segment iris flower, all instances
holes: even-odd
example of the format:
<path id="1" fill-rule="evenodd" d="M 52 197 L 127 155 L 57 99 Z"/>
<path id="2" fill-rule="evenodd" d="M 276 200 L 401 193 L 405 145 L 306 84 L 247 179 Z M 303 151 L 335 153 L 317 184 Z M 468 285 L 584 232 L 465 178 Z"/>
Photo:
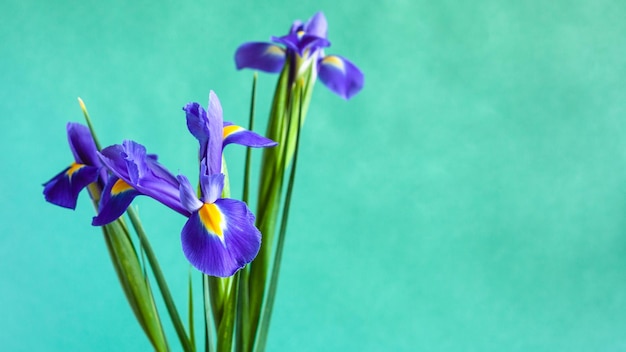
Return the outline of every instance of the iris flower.
<path id="1" fill-rule="evenodd" d="M 113 221 L 123 214 L 136 196 L 141 195 L 146 195 L 153 198 L 183 215 L 190 215 L 180 202 L 179 183 L 176 177 L 157 161 L 157 156 L 147 154 L 145 146 L 130 140 L 126 140 L 120 145 L 113 145 L 103 149 L 100 154 L 101 162 L 114 174 L 109 179 L 103 190 L 99 213 L 92 221 L 92 225 L 101 226 Z"/>
<path id="2" fill-rule="evenodd" d="M 47 201 L 56 205 L 67 208 L 75 209 L 80 191 L 92 183 L 98 181 L 99 175 L 106 175 L 100 172 L 102 165 L 97 155 L 97 150 L 96 145 L 88 127 L 77 123 L 68 123 L 66 127 L 69 145 L 74 157 L 74 162 L 50 180 L 44 184 L 44 196 Z"/>
<path id="3" fill-rule="evenodd" d="M 318 12 L 305 23 L 298 20 L 294 22 L 288 34 L 281 37 L 271 37 L 272 43 L 260 42 L 250 42 L 242 44 L 235 53 L 235 61 L 237 69 L 248 68 L 255 69 L 270 73 L 277 73 L 282 70 L 286 60 L 289 60 L 293 72 L 290 73 L 290 82 L 306 71 L 310 65 L 313 65 L 313 77 L 319 75 L 320 79 L 331 91 L 345 99 L 349 99 L 361 90 L 364 84 L 364 77 L 359 68 L 346 58 L 336 55 L 325 55 L 324 48 L 329 47 L 330 43 L 327 39 L 327 21 L 322 12 Z M 273 43 L 281 44 L 284 48 L 278 45 Z"/>
<path id="4" fill-rule="evenodd" d="M 189 218 L 182 229 L 181 238 L 183 252 L 192 265 L 207 275 L 222 277 L 230 276 L 255 258 L 260 246 L 261 234 L 254 224 L 255 218 L 244 202 L 221 197 L 224 185 L 224 175 L 221 171 L 222 150 L 225 145 L 235 143 L 253 147 L 265 147 L 277 145 L 276 143 L 253 132 L 223 121 L 221 105 L 216 95 L 211 91 L 208 113 L 197 103 L 189 103 L 185 107 L 188 129 L 200 142 L 200 174 L 199 181 L 200 197 L 196 195 L 194 188 L 184 174 L 175 177 L 152 156 L 147 154 L 144 146 L 132 141 L 126 141 L 121 145 L 116 145 L 103 149 L 100 156 L 103 162 L 114 174 L 105 187 L 100 214 L 94 220 L 94 224 L 100 225 L 111 221 L 123 213 L 134 197 L 141 194 L 149 196 Z"/>

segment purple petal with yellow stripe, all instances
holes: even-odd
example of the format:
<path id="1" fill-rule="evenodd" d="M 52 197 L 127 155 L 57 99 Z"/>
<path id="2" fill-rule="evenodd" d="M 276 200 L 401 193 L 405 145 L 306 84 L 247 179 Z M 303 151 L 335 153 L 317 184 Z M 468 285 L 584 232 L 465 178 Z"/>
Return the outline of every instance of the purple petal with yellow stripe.
<path id="1" fill-rule="evenodd" d="M 148 196 L 160 202 L 174 210 L 186 216 L 190 214 L 181 203 L 179 188 L 179 181 L 164 166 L 157 162 L 155 157 L 147 154 L 144 146 L 133 141 L 127 140 L 121 145 L 112 145 L 102 150 L 100 154 L 100 158 L 110 171 L 140 193 Z"/>
<path id="2" fill-rule="evenodd" d="M 184 254 L 193 266 L 208 275 L 220 277 L 229 277 L 254 259 L 260 247 L 261 237 L 259 230 L 254 227 L 254 216 L 243 202 L 230 199 L 218 199 L 214 204 L 204 204 L 190 216 L 182 231 L 181 240 Z"/>
<path id="3" fill-rule="evenodd" d="M 345 99 L 349 99 L 361 90 L 364 84 L 364 77 L 362 72 L 350 61 L 340 56 L 333 55 L 329 55 L 322 58 L 318 61 L 318 74 L 320 79 L 331 91 Z"/>
<path id="4" fill-rule="evenodd" d="M 286 55 L 284 49 L 274 44 L 261 42 L 251 42 L 242 44 L 236 51 L 235 56 L 235 63 L 238 70 L 245 68 L 256 69 L 265 72 L 272 73 L 276 73 L 280 72 L 284 64 Z"/>
<path id="5" fill-rule="evenodd" d="M 232 143 L 246 146 L 259 148 L 262 147 L 272 147 L 277 145 L 277 143 L 254 132 L 247 130 L 242 127 L 233 124 L 228 122 L 224 122 L 223 137 L 223 146 L 225 146 Z"/>
<path id="6" fill-rule="evenodd" d="M 44 184 L 44 192 L 45 199 L 49 202 L 59 206 L 71 209 L 75 209 L 80 191 L 91 183 L 97 181 L 99 172 L 99 167 L 91 166 L 74 162 L 67 168 Z"/>
<path id="7" fill-rule="evenodd" d="M 103 191 L 99 206 L 99 212 L 97 216 L 93 218 L 92 225 L 97 226 L 102 226 L 111 222 L 122 216 L 122 215 L 130 205 L 136 196 L 141 195 L 141 193 L 136 190 L 125 181 L 115 176 L 111 176 Z"/>

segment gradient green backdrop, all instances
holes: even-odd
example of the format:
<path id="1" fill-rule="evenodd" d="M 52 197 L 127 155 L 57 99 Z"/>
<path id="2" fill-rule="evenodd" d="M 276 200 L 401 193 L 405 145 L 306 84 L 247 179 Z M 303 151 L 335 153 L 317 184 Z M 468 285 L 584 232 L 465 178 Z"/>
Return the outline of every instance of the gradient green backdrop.
<path id="1" fill-rule="evenodd" d="M 93 210 L 84 194 L 75 213 L 44 203 L 41 184 L 71 162 L 64 129 L 66 121 L 83 121 L 76 97 L 85 99 L 103 143 L 110 144 L 129 138 L 141 141 L 174 171 L 194 175 L 197 142 L 187 133 L 181 108 L 188 101 L 206 102 L 210 88 L 221 97 L 226 119 L 245 125 L 252 71 L 236 72 L 232 57 L 239 43 L 284 34 L 293 20 L 324 10 L 329 22 L 330 53 L 348 56 L 366 73 L 366 88 L 348 103 L 318 84 L 305 128 L 284 263 L 269 344 L 269 351 L 626 351 L 626 4 L 622 1 L 399 1 L 373 2 L 325 0 L 321 1 L 60 1 L 4 0 L 0 6 L 0 155 L 2 167 L 0 229 L 0 343 L 2 351 L 146 351 L 150 348 L 121 293 L 99 230 L 89 225 Z M 181 309 L 185 309 L 188 266 L 180 249 L 179 232 L 185 219 L 147 199 L 136 202 Z M 258 111 L 265 117 L 276 77 L 261 73 Z M 234 179 L 239 180 L 243 148 L 231 147 L 227 155 Z M 172 328 L 168 327 L 169 341 L 176 343 Z"/>

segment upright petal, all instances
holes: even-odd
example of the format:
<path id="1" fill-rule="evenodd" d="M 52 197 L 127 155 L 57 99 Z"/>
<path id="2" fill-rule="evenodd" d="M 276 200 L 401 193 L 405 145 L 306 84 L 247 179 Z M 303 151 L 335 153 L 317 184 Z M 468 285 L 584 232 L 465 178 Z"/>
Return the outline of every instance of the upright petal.
<path id="1" fill-rule="evenodd" d="M 232 143 L 246 146 L 259 148 L 264 147 L 272 147 L 277 145 L 277 143 L 254 132 L 247 130 L 242 127 L 233 124 L 229 122 L 224 122 L 223 137 L 223 148 L 227 145 Z"/>
<path id="2" fill-rule="evenodd" d="M 328 55 L 319 60 L 318 65 L 318 71 L 320 79 L 331 91 L 345 99 L 349 99 L 361 90 L 364 84 L 364 77 L 361 71 L 350 61 L 340 56 L 332 55 Z"/>
<path id="3" fill-rule="evenodd" d="M 97 216 L 93 218 L 92 223 L 93 226 L 103 226 L 113 221 L 122 216 L 135 197 L 141 194 L 126 182 L 116 176 L 111 176 L 108 181 L 103 190 L 99 206 L 99 211 Z"/>
<path id="4" fill-rule="evenodd" d="M 205 110 L 198 102 L 192 102 L 182 107 L 186 114 L 186 118 L 188 129 L 193 136 L 199 141 L 200 145 L 199 156 L 199 160 L 205 157 L 209 136 L 208 118 Z"/>
<path id="5" fill-rule="evenodd" d="M 181 236 L 183 252 L 192 265 L 207 275 L 222 277 L 230 276 L 253 260 L 259 250 L 261 239 L 261 233 L 253 225 L 254 217 L 243 202 L 229 199 L 220 199 L 213 204 L 204 204 L 198 211 L 193 213 L 183 228 Z"/>
<path id="6" fill-rule="evenodd" d="M 66 126 L 69 144 L 75 160 L 77 163 L 92 166 L 100 166 L 101 164 L 97 154 L 97 149 L 92 135 L 88 127 L 77 123 L 70 122 Z"/>
<path id="7" fill-rule="evenodd" d="M 222 148 L 223 132 L 223 113 L 220 101 L 216 94 L 211 89 L 209 99 L 208 108 L 206 112 L 199 103 L 189 103 L 183 109 L 186 113 L 187 123 L 189 130 L 200 143 L 200 147 L 199 160 L 205 160 L 207 168 L 209 174 L 214 174 L 221 173 Z"/>
<path id="8" fill-rule="evenodd" d="M 208 174 L 217 174 L 221 173 L 222 152 L 223 134 L 223 112 L 221 104 L 216 94 L 211 90 L 209 95 L 208 112 L 207 114 L 208 122 L 209 137 L 206 154 L 206 160 L 208 168 Z"/>
<path id="9" fill-rule="evenodd" d="M 235 54 L 235 58 L 236 68 L 239 70 L 245 68 L 257 69 L 264 72 L 273 73 L 277 73 L 282 70 L 285 60 L 285 50 L 279 46 L 269 43 L 257 42 L 243 43 L 237 50 Z"/>
<path id="10" fill-rule="evenodd" d="M 320 11 L 313 15 L 307 22 L 304 26 L 304 30 L 309 34 L 319 37 L 323 38 L 327 38 L 327 21 L 323 13 Z"/>
<path id="11" fill-rule="evenodd" d="M 290 28 L 289 33 L 295 33 L 304 30 L 304 25 L 302 21 L 298 19 L 293 22 L 291 27 Z"/>
<path id="12" fill-rule="evenodd" d="M 71 209 L 75 209 L 79 192 L 91 183 L 97 181 L 99 169 L 98 167 L 85 165 L 86 164 L 73 163 L 73 164 L 55 176 L 44 184 L 44 192 L 45 199 L 49 202 L 59 206 Z"/>

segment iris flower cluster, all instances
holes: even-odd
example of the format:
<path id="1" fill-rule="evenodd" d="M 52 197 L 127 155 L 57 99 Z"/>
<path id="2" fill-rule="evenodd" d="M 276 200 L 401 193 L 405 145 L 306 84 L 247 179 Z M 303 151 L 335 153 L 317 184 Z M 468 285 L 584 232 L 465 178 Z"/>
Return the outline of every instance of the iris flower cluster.
<path id="1" fill-rule="evenodd" d="M 326 55 L 324 49 L 332 45 L 327 38 L 327 20 L 322 12 L 318 12 L 305 23 L 299 20 L 294 21 L 287 35 L 277 37 L 271 36 L 272 43 L 264 42 L 251 42 L 245 43 L 238 48 L 235 54 L 235 61 L 237 69 L 248 68 L 270 73 L 279 73 L 288 61 L 290 69 L 289 82 L 292 83 L 311 67 L 314 79 L 319 75 L 320 80 L 334 93 L 345 99 L 349 99 L 361 90 L 364 84 L 364 77 L 360 69 L 349 60 L 339 55 Z"/>
<path id="2" fill-rule="evenodd" d="M 98 214 L 91 223 L 96 226 L 105 225 L 117 219 L 124 213 L 135 197 L 142 195 L 150 197 L 188 218 L 182 230 L 181 237 L 183 252 L 192 265 L 207 275 L 222 277 L 230 276 L 254 259 L 260 247 L 261 234 L 254 224 L 255 218 L 244 202 L 222 197 L 225 176 L 222 171 L 222 153 L 225 146 L 232 143 L 252 147 L 273 147 L 276 143 L 251 131 L 224 121 L 222 107 L 216 94 L 211 91 L 207 112 L 199 103 L 189 103 L 184 108 L 188 129 L 199 142 L 200 175 L 199 173 L 199 196 L 185 175 L 174 176 L 167 168 L 158 162 L 156 155 L 148 154 L 144 146 L 130 139 L 98 151 L 89 128 L 78 123 L 68 123 L 67 128 L 68 138 L 75 162 L 44 184 L 44 195 L 49 202 L 64 207 L 74 209 L 80 191 L 96 181 L 102 190 Z"/>
<path id="3" fill-rule="evenodd" d="M 247 42 L 236 48 L 234 60 L 237 69 L 251 69 L 280 74 L 271 106 L 265 137 L 223 120 L 223 111 L 217 95 L 211 90 L 207 109 L 193 101 L 183 107 L 188 130 L 198 142 L 198 181 L 194 185 L 184 174 L 174 175 L 139 143 L 131 140 L 101 148 L 96 139 L 85 106 L 80 103 L 89 127 L 76 123 L 67 123 L 67 137 L 73 156 L 72 163 L 45 184 L 43 192 L 47 201 L 62 207 L 74 209 L 81 191 L 87 189 L 97 211 L 91 225 L 101 227 L 114 266 L 131 307 L 155 351 L 170 351 L 145 271 L 149 264 L 184 352 L 196 351 L 193 332 L 186 332 L 146 234 L 131 204 L 138 195 L 150 197 L 186 218 L 180 234 L 182 252 L 193 267 L 204 273 L 203 282 L 206 350 L 230 351 L 262 351 L 266 343 L 281 261 L 296 167 L 301 132 L 317 78 L 335 94 L 345 99 L 353 98 L 364 87 L 364 75 L 356 65 L 342 56 L 325 54 L 331 44 L 327 37 L 328 25 L 324 15 L 320 11 L 304 22 L 297 19 L 284 36 L 271 36 L 271 42 Z M 239 144 L 247 147 L 264 148 L 259 175 L 256 217 L 244 202 L 229 198 L 222 151 L 228 144 Z M 123 213 L 127 213 L 148 265 L 140 261 L 128 227 L 122 219 Z M 255 74 L 252 103 L 256 85 Z"/>

